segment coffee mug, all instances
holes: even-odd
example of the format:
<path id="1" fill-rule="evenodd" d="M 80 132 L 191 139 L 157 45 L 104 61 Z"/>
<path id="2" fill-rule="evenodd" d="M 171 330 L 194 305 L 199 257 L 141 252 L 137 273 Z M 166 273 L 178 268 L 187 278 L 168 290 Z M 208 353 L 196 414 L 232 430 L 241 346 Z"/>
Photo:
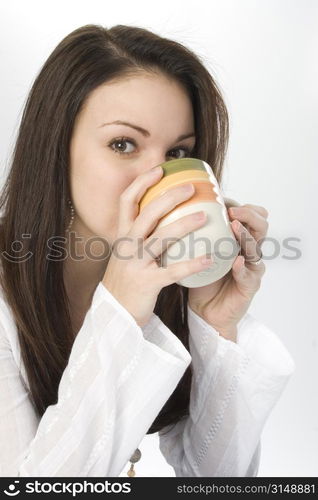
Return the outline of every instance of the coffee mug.
<path id="1" fill-rule="evenodd" d="M 208 214 L 204 225 L 179 239 L 175 239 L 161 255 L 161 266 L 166 267 L 173 263 L 189 260 L 209 252 L 213 258 L 213 264 L 208 268 L 181 279 L 177 283 L 189 288 L 194 288 L 210 284 L 222 278 L 231 268 L 233 263 L 239 252 L 240 247 L 232 230 L 227 211 L 226 202 L 229 206 L 240 205 L 234 200 L 223 198 L 216 178 L 210 165 L 204 161 L 196 158 L 183 158 L 165 162 L 160 165 L 164 171 L 160 181 L 148 189 L 140 201 L 139 206 L 140 213 L 152 201 L 173 187 L 184 184 L 193 183 L 195 190 L 194 194 L 187 200 L 179 204 L 161 218 L 157 225 L 158 229 L 177 220 L 186 215 L 203 210 Z"/>

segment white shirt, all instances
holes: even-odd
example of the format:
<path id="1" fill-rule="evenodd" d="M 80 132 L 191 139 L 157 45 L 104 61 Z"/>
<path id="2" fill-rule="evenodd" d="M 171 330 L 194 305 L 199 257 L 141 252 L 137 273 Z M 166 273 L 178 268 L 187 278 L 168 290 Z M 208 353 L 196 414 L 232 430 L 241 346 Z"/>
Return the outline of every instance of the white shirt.
<path id="1" fill-rule="evenodd" d="M 239 321 L 237 343 L 227 340 L 188 307 L 190 353 L 154 312 L 146 327 L 140 328 L 133 317 L 115 298 L 100 281 L 81 328 L 74 341 L 68 363 L 60 380 L 57 404 L 48 406 L 41 419 L 37 418 L 21 379 L 28 386 L 27 376 L 21 358 L 16 329 L 12 313 L 0 291 L 0 476 L 49 477 L 116 477 L 128 470 L 130 457 L 139 445 L 161 409 L 174 390 L 192 360 L 193 372 L 190 401 L 190 415 L 170 428 L 167 434 L 158 433 L 160 450 L 166 460 L 174 469 L 176 476 L 205 476 L 209 477 L 256 476 L 259 464 L 261 432 L 268 417 L 294 370 L 294 361 L 278 337 L 248 313 Z"/>

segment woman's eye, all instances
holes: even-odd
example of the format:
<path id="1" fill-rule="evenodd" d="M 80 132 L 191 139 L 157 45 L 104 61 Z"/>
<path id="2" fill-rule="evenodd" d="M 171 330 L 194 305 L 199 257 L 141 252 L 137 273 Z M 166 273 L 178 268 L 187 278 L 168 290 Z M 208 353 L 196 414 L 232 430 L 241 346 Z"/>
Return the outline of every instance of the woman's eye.
<path id="1" fill-rule="evenodd" d="M 167 156 L 173 156 L 173 157 L 178 159 L 181 158 L 189 157 L 191 154 L 191 152 L 189 148 L 185 147 L 181 147 L 170 151 L 169 153 L 177 153 L 177 156 L 175 156 L 170 154 Z M 183 153 L 183 155 L 178 155 L 177 151 L 182 151 Z"/>
<path id="2" fill-rule="evenodd" d="M 127 156 L 135 152 L 136 145 L 133 140 L 125 137 L 121 137 L 113 140 L 107 145 L 116 153 Z M 191 152 L 189 148 L 182 146 L 184 147 L 179 147 L 169 151 L 167 155 L 168 157 L 172 157 L 177 159 L 191 156 Z"/>
<path id="3" fill-rule="evenodd" d="M 127 155 L 128 155 L 134 152 L 135 143 L 131 140 L 123 137 L 122 138 L 116 139 L 107 145 L 116 153 Z M 127 144 L 129 145 L 127 148 Z"/>

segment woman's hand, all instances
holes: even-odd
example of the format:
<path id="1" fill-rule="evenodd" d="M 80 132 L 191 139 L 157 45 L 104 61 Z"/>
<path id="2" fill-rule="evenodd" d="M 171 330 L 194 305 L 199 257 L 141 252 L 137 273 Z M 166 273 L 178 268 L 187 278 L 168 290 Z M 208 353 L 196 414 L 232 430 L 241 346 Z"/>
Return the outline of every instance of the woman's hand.
<path id="1" fill-rule="evenodd" d="M 257 266 L 248 262 L 259 260 L 261 254 L 259 241 L 265 237 L 268 229 L 268 213 L 266 209 L 260 206 L 248 204 L 228 209 L 230 204 L 225 201 L 234 234 L 241 247 L 241 255 L 237 256 L 230 271 L 218 281 L 206 286 L 189 289 L 188 302 L 190 308 L 210 324 L 224 337 L 236 342 L 237 334 L 237 324 L 246 312 L 254 296 L 260 287 L 262 277 L 265 271 L 265 265 L 262 260 Z"/>
<path id="2" fill-rule="evenodd" d="M 205 264 L 201 262 L 202 256 L 187 261 L 175 263 L 165 267 L 159 267 L 157 260 L 166 249 L 173 243 L 175 238 L 179 239 L 203 225 L 206 220 L 206 215 L 198 220 L 197 213 L 184 216 L 176 221 L 157 229 L 158 221 L 176 206 L 188 199 L 194 194 L 194 187 L 190 184 L 191 191 L 186 191 L 182 185 L 170 189 L 162 195 L 150 202 L 139 214 L 139 202 L 148 188 L 159 181 L 164 171 L 160 168 L 157 172 L 150 170 L 138 176 L 126 189 L 121 195 L 118 226 L 115 244 L 106 269 L 102 282 L 111 293 L 126 309 L 135 319 L 139 326 L 144 326 L 149 320 L 154 309 L 159 292 L 162 288 L 188 276 L 201 271 L 211 265 L 211 261 Z"/>

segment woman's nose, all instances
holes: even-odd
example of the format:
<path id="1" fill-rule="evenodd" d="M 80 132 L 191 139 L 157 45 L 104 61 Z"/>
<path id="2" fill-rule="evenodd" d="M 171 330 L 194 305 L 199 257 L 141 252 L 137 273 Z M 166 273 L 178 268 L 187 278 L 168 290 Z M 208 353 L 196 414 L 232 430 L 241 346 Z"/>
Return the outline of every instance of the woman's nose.
<path id="1" fill-rule="evenodd" d="M 147 171 L 167 161 L 166 155 L 165 154 L 161 154 L 159 155 L 155 155 L 146 159 L 145 164 L 143 167 L 145 169 L 142 171 Z"/>

